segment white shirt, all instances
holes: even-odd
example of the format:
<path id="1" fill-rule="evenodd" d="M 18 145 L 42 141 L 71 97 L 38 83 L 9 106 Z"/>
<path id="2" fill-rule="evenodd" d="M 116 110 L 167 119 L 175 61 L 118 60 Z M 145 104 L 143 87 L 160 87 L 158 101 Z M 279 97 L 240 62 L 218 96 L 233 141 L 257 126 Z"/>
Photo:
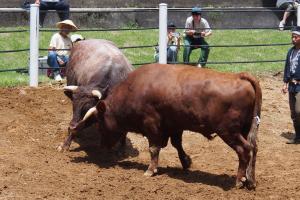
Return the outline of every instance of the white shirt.
<path id="1" fill-rule="evenodd" d="M 57 49 L 71 49 L 72 47 L 72 42 L 70 38 L 68 37 L 64 37 L 59 33 L 55 33 L 52 37 L 50 43 L 50 49 L 54 48 Z M 70 51 L 64 50 L 58 50 L 56 51 L 59 56 L 68 56 L 70 55 Z"/>
<path id="2" fill-rule="evenodd" d="M 290 70 L 291 74 L 295 74 L 296 70 L 298 66 L 300 53 L 300 49 L 294 49 L 291 54 L 290 59 Z"/>
<path id="3" fill-rule="evenodd" d="M 277 0 L 276 6 L 279 8 L 282 4 L 287 3 L 292 3 L 295 1 L 293 0 Z"/>
<path id="4" fill-rule="evenodd" d="M 40 0 L 43 2 L 59 2 L 59 0 Z"/>
<path id="5" fill-rule="evenodd" d="M 207 33 L 212 31 L 211 30 L 211 29 L 209 24 L 206 19 L 205 19 L 201 17 L 201 20 L 199 22 L 195 22 L 193 21 L 193 17 L 191 16 L 187 18 L 185 26 L 186 31 L 190 30 L 194 30 L 199 33 L 203 32 L 203 31 Z M 196 38 L 200 38 L 202 36 L 198 35 L 195 35 L 192 37 Z"/>

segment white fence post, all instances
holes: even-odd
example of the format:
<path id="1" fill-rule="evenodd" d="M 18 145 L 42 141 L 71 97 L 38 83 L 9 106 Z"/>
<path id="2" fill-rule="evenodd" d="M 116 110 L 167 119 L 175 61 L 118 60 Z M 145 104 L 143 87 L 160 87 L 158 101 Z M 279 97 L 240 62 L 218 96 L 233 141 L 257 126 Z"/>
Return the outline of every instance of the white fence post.
<path id="1" fill-rule="evenodd" d="M 300 26 L 300 6 L 297 6 L 297 26 Z"/>
<path id="2" fill-rule="evenodd" d="M 166 64 L 167 62 L 167 15 L 168 9 L 167 4 L 163 3 L 159 4 L 159 63 L 162 64 Z"/>
<path id="3" fill-rule="evenodd" d="M 30 9 L 30 55 L 29 78 L 29 86 L 33 87 L 37 87 L 38 85 L 38 66 L 39 46 L 39 5 L 37 4 L 31 4 Z"/>

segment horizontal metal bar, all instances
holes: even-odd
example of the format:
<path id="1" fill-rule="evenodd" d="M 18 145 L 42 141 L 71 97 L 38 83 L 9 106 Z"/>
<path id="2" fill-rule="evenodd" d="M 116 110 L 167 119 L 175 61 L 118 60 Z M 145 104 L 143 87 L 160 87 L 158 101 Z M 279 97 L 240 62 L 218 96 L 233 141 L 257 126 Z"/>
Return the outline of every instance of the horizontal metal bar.
<path id="1" fill-rule="evenodd" d="M 10 53 L 23 52 L 29 51 L 29 49 L 19 49 L 15 50 L 0 50 L 0 54 L 3 53 Z"/>
<path id="2" fill-rule="evenodd" d="M 27 32 L 30 30 L 0 30 L 0 33 L 18 33 L 23 32 Z"/>
<path id="3" fill-rule="evenodd" d="M 285 62 L 285 60 L 263 60 L 259 61 L 235 61 L 213 62 L 207 62 L 207 64 L 223 65 L 226 64 L 247 64 L 264 63 L 270 63 Z M 189 62 L 191 63 L 175 62 L 177 63 L 168 62 L 168 64 L 181 64 L 192 65 L 196 65 L 199 63 L 193 63 Z M 135 66 L 138 65 L 153 64 L 151 63 L 134 63 L 136 64 L 131 64 Z"/>
<path id="4" fill-rule="evenodd" d="M 159 28 L 157 27 L 144 27 L 146 28 L 140 27 L 142 28 L 118 28 L 102 29 L 79 29 L 78 32 L 97 32 L 114 31 L 133 31 L 150 30 L 154 30 Z M 61 30 L 58 29 L 40 29 L 40 32 L 57 32 Z"/>
<path id="5" fill-rule="evenodd" d="M 115 12 L 158 12 L 158 8 L 157 7 L 153 7 L 151 8 L 70 8 L 70 12 L 73 13 L 96 13 Z M 283 12 L 284 10 L 279 9 L 275 7 L 244 7 L 232 8 L 234 7 L 219 8 L 205 7 L 201 10 L 204 12 Z M 10 13 L 14 12 L 17 13 L 28 12 L 28 10 L 20 8 L 0 8 L 0 13 Z M 173 12 L 190 12 L 192 8 L 168 8 L 168 11 Z M 46 12 L 57 12 L 54 10 L 50 10 Z"/>
<path id="6" fill-rule="evenodd" d="M 196 47 L 203 47 L 218 48 L 223 47 L 221 48 L 230 47 L 240 47 L 238 48 L 247 47 L 261 47 L 278 46 L 287 46 L 292 44 L 290 43 L 279 43 L 275 44 L 242 44 L 224 45 L 183 45 L 179 45 L 185 47 L 185 46 Z M 145 48 L 151 48 L 159 46 L 155 44 L 156 45 L 147 45 L 135 46 L 131 46 L 117 47 L 120 49 L 128 49 Z M 72 49 L 56 49 L 56 51 L 69 51 Z M 49 51 L 49 49 L 45 48 L 41 48 L 38 50 L 43 51 Z M 176 45 L 168 45 L 171 46 L 178 46 Z"/>
<path id="7" fill-rule="evenodd" d="M 0 72 L 19 72 L 24 71 L 29 69 L 27 68 L 15 68 L 13 69 L 0 69 Z"/>

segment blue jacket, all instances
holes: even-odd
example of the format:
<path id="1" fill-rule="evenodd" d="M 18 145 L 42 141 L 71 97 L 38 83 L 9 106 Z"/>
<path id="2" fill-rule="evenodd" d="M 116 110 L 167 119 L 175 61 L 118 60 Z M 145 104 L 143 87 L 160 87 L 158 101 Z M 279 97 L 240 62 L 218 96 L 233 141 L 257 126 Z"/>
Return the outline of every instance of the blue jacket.
<path id="1" fill-rule="evenodd" d="M 289 83 L 292 79 L 300 81 L 300 57 L 299 55 L 298 63 L 298 67 L 296 68 L 296 72 L 293 74 L 291 74 L 290 67 L 290 57 L 292 53 L 292 51 L 296 48 L 294 47 L 293 47 L 288 51 L 285 63 L 284 75 L 283 80 L 285 83 Z M 300 84 L 296 84 L 290 83 L 288 88 L 289 92 L 300 92 Z"/>

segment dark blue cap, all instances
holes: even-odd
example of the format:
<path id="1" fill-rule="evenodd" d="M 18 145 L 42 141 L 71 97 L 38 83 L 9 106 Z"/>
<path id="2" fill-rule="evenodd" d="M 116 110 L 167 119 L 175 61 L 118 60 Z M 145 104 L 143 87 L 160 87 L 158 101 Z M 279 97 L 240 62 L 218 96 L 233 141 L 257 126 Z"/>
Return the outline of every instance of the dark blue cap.
<path id="1" fill-rule="evenodd" d="M 196 14 L 201 15 L 202 9 L 198 7 L 193 7 L 192 10 L 192 14 Z"/>
<path id="2" fill-rule="evenodd" d="M 295 34 L 300 35 L 300 26 L 297 26 L 292 28 L 292 33 Z"/>
<path id="3" fill-rule="evenodd" d="M 176 26 L 173 22 L 169 22 L 167 26 L 169 28 L 176 28 Z"/>

